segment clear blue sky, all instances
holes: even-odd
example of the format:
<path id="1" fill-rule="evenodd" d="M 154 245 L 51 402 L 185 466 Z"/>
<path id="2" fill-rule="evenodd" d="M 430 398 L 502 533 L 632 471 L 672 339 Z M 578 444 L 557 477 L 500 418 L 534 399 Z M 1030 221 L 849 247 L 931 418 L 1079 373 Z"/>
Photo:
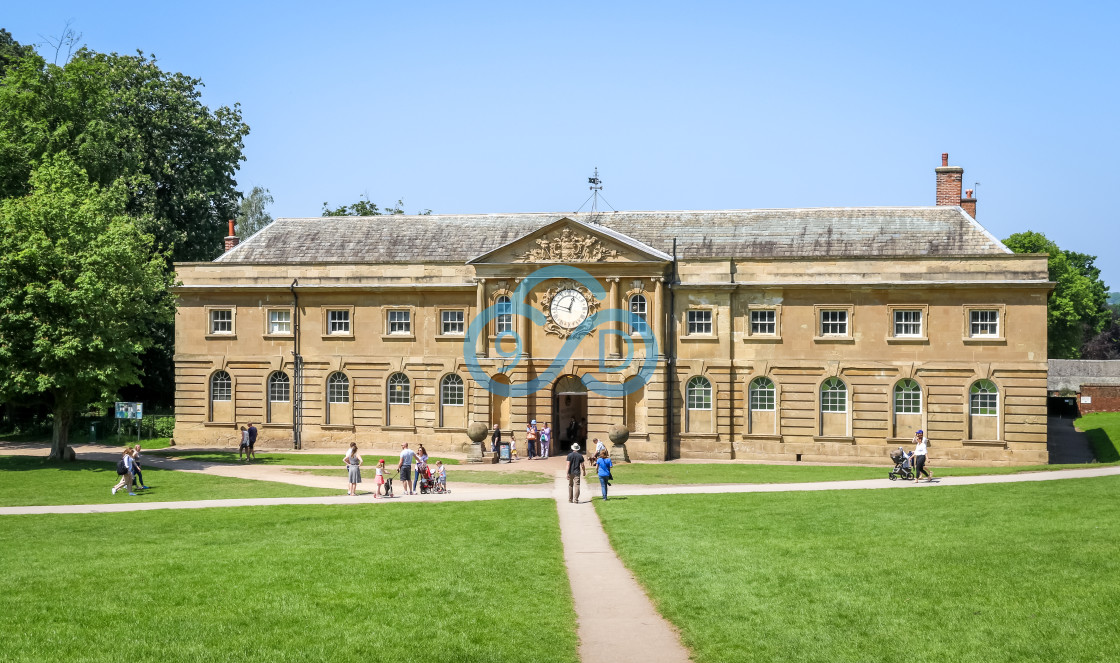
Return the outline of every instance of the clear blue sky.
<path id="1" fill-rule="evenodd" d="M 23 44 L 60 34 L 68 18 L 93 50 L 155 53 L 162 67 L 202 78 L 210 107 L 240 102 L 251 130 L 238 180 L 243 190 L 264 185 L 274 194 L 273 216 L 318 216 L 322 202 L 350 203 L 364 193 L 380 205 L 403 198 L 407 212 L 428 208 L 438 213 L 574 211 L 588 195 L 586 177 L 599 166 L 606 200 L 619 210 L 747 208 L 934 204 L 934 170 L 943 151 L 965 171 L 966 187 L 978 181 L 978 220 L 999 238 L 1026 229 L 1042 231 L 1064 248 L 1095 254 L 1113 291 L 1120 290 L 1120 244 L 1116 233 L 1120 132 L 1117 128 L 1120 4 L 1107 2 L 984 2 L 624 3 L 383 3 L 87 2 L 9 3 L 0 21 Z"/>

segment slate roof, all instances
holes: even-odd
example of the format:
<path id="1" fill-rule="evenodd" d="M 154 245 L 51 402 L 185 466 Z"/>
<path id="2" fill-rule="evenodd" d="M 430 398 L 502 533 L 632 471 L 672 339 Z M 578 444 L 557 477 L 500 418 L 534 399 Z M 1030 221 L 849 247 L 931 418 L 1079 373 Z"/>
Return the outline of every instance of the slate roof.
<path id="1" fill-rule="evenodd" d="M 595 215 L 593 222 L 669 254 L 674 236 L 678 240 L 677 255 L 682 259 L 717 258 L 887 256 L 1007 254 L 1011 252 L 959 207 L 925 207 L 784 209 L 762 210 L 609 212 Z M 398 263 L 419 261 L 466 262 L 563 218 L 592 223 L 590 214 L 534 213 L 516 214 L 286 218 L 279 219 L 216 260 L 231 263 Z"/>
<path id="2" fill-rule="evenodd" d="M 1048 366 L 1047 390 L 1058 391 L 1065 389 L 1075 392 L 1080 392 L 1082 384 L 1103 385 L 1120 385 L 1120 360 L 1071 360 L 1049 359 Z"/>

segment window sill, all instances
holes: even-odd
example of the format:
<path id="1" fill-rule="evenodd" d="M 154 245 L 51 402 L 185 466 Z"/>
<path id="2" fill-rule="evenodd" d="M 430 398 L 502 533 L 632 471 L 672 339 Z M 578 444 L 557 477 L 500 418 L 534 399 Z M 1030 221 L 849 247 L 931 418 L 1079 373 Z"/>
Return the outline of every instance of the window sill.
<path id="1" fill-rule="evenodd" d="M 220 334 L 209 334 L 205 335 L 205 339 L 210 340 L 237 340 L 237 335 L 233 333 L 222 333 Z"/>
<path id="2" fill-rule="evenodd" d="M 410 342 L 415 341 L 415 335 L 411 334 L 382 334 L 381 339 L 387 341 L 408 341 Z"/>
<path id="3" fill-rule="evenodd" d="M 628 437 L 628 440 L 634 439 L 647 440 L 649 439 L 649 432 L 631 432 Z"/>
<path id="4" fill-rule="evenodd" d="M 743 338 L 744 342 L 773 343 L 782 343 L 782 337 L 777 335 L 749 334 Z"/>
<path id="5" fill-rule="evenodd" d="M 715 335 L 687 335 L 679 337 L 679 342 L 717 342 L 720 338 Z"/>
<path id="6" fill-rule="evenodd" d="M 292 423 L 260 423 L 261 428 L 274 429 L 290 429 L 295 425 Z"/>
<path id="7" fill-rule="evenodd" d="M 963 337 L 962 340 L 964 344 L 982 345 L 986 344 L 995 345 L 1006 345 L 1007 342 L 1005 337 Z"/>
<path id="8" fill-rule="evenodd" d="M 813 439 L 816 442 L 840 443 L 851 444 L 855 444 L 855 438 L 851 436 L 814 436 Z"/>
<path id="9" fill-rule="evenodd" d="M 762 441 L 783 442 L 783 436 L 775 434 L 752 434 L 748 433 L 741 436 L 744 441 Z"/>
<path id="10" fill-rule="evenodd" d="M 265 339 L 278 340 L 293 340 L 295 336 L 291 333 L 286 333 L 282 334 L 264 334 L 263 337 Z"/>
<path id="11" fill-rule="evenodd" d="M 997 447 L 1003 448 L 1006 446 L 1004 441 L 1000 440 L 985 440 L 963 439 L 962 444 L 969 446 L 974 446 Z"/>
<path id="12" fill-rule="evenodd" d="M 203 422 L 204 427 L 226 428 L 230 428 L 237 429 L 237 422 Z"/>
<path id="13" fill-rule="evenodd" d="M 450 433 L 466 433 L 467 429 L 464 427 L 436 427 L 433 429 L 435 432 Z"/>
<path id="14" fill-rule="evenodd" d="M 403 432 L 415 432 L 417 427 L 413 426 L 387 425 L 386 426 L 382 426 L 382 430 L 386 431 Z"/>
<path id="15" fill-rule="evenodd" d="M 681 434 L 681 438 L 700 439 L 718 439 L 720 433 L 708 433 L 690 432 L 686 432 Z"/>
<path id="16" fill-rule="evenodd" d="M 854 337 L 848 336 L 815 336 L 812 340 L 816 343 L 827 343 L 850 344 L 854 344 L 855 340 Z"/>
<path id="17" fill-rule="evenodd" d="M 347 334 L 337 333 L 331 334 L 322 334 L 322 340 L 354 340 L 354 335 L 351 333 Z"/>
<path id="18" fill-rule="evenodd" d="M 921 337 L 888 337 L 886 340 L 888 344 L 929 344 L 929 341 L 928 337 L 923 336 Z"/>
<path id="19" fill-rule="evenodd" d="M 462 342 L 466 338 L 465 334 L 440 334 L 433 337 L 438 341 L 458 341 Z"/>
<path id="20" fill-rule="evenodd" d="M 353 425 L 339 424 L 322 424 L 320 429 L 327 430 L 351 431 L 355 430 Z"/>

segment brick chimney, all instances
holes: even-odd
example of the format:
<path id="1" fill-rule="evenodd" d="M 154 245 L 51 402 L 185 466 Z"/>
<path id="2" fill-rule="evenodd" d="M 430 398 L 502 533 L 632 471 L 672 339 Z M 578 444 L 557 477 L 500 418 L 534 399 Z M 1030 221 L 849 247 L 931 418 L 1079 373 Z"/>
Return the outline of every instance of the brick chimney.
<path id="1" fill-rule="evenodd" d="M 962 196 L 963 168 L 959 167 L 948 166 L 948 153 L 942 153 L 942 166 L 936 169 L 936 206 L 957 206 L 962 204 Z"/>
<path id="2" fill-rule="evenodd" d="M 974 220 L 976 217 L 976 200 L 973 189 L 965 190 L 965 197 L 961 199 L 960 204 L 964 211 L 970 215 Z"/>
<path id="3" fill-rule="evenodd" d="M 228 252 L 239 244 L 240 240 L 235 234 L 234 227 L 234 220 L 228 220 L 229 235 L 224 238 L 224 242 L 225 252 Z"/>

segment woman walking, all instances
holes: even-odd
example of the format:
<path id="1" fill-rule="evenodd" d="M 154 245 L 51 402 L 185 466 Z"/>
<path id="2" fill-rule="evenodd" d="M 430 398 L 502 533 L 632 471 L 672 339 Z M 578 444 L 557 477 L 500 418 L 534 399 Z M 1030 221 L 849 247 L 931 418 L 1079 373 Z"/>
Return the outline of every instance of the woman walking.
<path id="1" fill-rule="evenodd" d="M 608 452 L 604 449 L 599 455 L 596 461 L 598 472 L 597 472 L 601 487 L 603 501 L 608 500 L 608 491 L 609 481 L 613 479 L 611 471 L 613 464 L 609 457 Z"/>
<path id="2" fill-rule="evenodd" d="M 128 447 L 126 447 L 118 464 L 117 471 L 120 478 L 119 482 L 111 489 L 111 494 L 115 495 L 117 491 L 123 488 L 127 488 L 129 495 L 135 496 L 136 494 L 131 488 L 133 477 L 134 462 L 132 458 L 132 450 Z"/>
<path id="3" fill-rule="evenodd" d="M 917 430 L 913 441 L 915 445 L 914 455 L 915 469 L 914 482 L 917 483 L 922 473 L 926 474 L 927 482 L 932 481 L 932 477 L 929 471 L 925 467 L 928 442 L 925 438 L 923 430 Z"/>
<path id="4" fill-rule="evenodd" d="M 132 488 L 135 488 L 138 481 L 140 489 L 148 489 L 149 487 L 145 485 L 143 480 L 140 461 L 141 451 L 141 444 L 136 444 L 132 452 L 133 466 L 133 477 Z"/>
<path id="5" fill-rule="evenodd" d="M 350 446 L 350 450 L 345 459 L 348 471 L 348 495 L 353 496 L 357 495 L 357 484 L 362 482 L 361 478 L 360 467 L 363 461 L 357 450 L 357 444 L 352 442 Z"/>

